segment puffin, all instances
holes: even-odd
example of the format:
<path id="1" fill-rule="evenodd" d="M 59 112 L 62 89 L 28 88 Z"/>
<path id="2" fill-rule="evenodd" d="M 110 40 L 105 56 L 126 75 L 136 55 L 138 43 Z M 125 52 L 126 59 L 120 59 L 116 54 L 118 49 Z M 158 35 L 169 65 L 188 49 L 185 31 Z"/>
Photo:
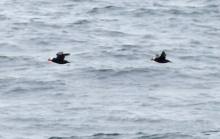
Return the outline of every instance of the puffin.
<path id="1" fill-rule="evenodd" d="M 162 55 L 160 57 L 157 53 L 156 56 L 157 57 L 151 58 L 151 61 L 153 61 L 153 60 L 159 63 L 167 63 L 172 61 L 167 60 L 166 57 L 166 53 L 164 51 L 160 54 Z"/>
<path id="2" fill-rule="evenodd" d="M 50 61 L 51 61 L 58 64 L 62 64 L 71 63 L 68 61 L 64 60 L 65 56 L 71 55 L 68 53 L 58 52 L 56 55 L 58 56 L 56 58 L 52 57 L 47 60 Z"/>

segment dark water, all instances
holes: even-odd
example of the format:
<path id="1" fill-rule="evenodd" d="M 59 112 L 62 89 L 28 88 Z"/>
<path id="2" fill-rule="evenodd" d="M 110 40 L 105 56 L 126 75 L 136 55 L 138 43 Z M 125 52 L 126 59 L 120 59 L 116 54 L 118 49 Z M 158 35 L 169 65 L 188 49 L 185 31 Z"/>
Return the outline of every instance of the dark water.
<path id="1" fill-rule="evenodd" d="M 55 0 L 51 1 L 41 0 L 2 0 L 0 4 L 0 60 L 1 64 L 0 71 L 0 138 L 5 139 L 208 139 L 218 139 L 220 135 L 220 89 L 219 85 L 220 57 L 220 13 L 219 0 L 151 0 L 147 1 L 137 0 L 133 1 L 123 0 L 116 1 L 104 0 Z M 46 61 L 49 57 L 53 57 L 60 51 L 71 53 L 66 59 L 72 63 L 61 65 Z M 173 62 L 165 65 L 150 61 L 155 54 L 159 54 L 164 50 L 167 54 L 167 58 Z"/>

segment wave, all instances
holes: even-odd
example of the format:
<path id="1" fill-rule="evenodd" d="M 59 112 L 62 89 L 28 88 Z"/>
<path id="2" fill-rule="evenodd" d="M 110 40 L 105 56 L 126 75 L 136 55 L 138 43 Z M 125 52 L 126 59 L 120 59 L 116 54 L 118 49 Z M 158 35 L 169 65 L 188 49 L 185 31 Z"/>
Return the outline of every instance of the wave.
<path id="1" fill-rule="evenodd" d="M 97 0 L 70 0 L 68 1 L 75 2 L 81 2 L 79 3 L 86 2 L 95 2 Z"/>
<path id="2" fill-rule="evenodd" d="M 157 11 L 159 10 L 153 9 L 139 8 L 141 9 L 138 9 L 131 11 L 128 13 L 126 14 L 131 14 L 135 17 L 142 17 L 152 15 L 154 16 L 162 14 L 159 12 Z"/>
<path id="3" fill-rule="evenodd" d="M 56 86 L 60 86 L 67 85 L 62 80 L 46 81 L 36 81 L 35 79 L 19 78 L 0 78 L 0 86 L 2 90 L 2 92 L 0 92 L 2 95 L 6 95 L 18 94 L 16 95 L 27 93 L 31 93 L 35 90 L 36 91 L 41 91 L 39 92 L 50 90 L 57 89 L 55 90 L 59 91 L 59 87 L 58 90 Z"/>
<path id="4" fill-rule="evenodd" d="M 139 139 L 168 139 L 172 138 L 175 139 L 175 138 L 182 139 L 186 139 L 195 137 L 191 135 L 190 135 L 177 132 L 175 133 L 163 133 L 165 134 L 161 133 L 163 134 L 159 134 L 145 135 L 144 133 L 140 133 L 137 135 L 143 135 L 137 138 Z"/>
<path id="5" fill-rule="evenodd" d="M 101 69 L 93 68 L 85 69 L 85 70 L 93 75 L 93 77 L 99 78 L 100 79 L 107 78 L 111 78 L 121 76 L 132 75 L 130 76 L 136 75 L 138 74 L 143 76 L 143 73 L 149 74 L 147 73 L 151 72 L 153 73 L 154 71 L 149 68 L 138 68 L 126 67 L 128 68 L 118 69 L 113 69 L 109 68 L 103 69 L 105 68 Z M 153 74 L 152 75 L 153 77 Z"/>
<path id="6" fill-rule="evenodd" d="M 123 134 L 115 133 L 99 133 L 95 134 L 91 136 L 78 136 L 64 137 L 51 137 L 48 139 L 92 139 L 96 138 L 99 139 L 114 138 L 122 135 Z"/>
<path id="7" fill-rule="evenodd" d="M 64 137 L 51 137 L 48 139 L 95 139 L 105 139 L 109 138 L 113 139 L 116 138 L 121 139 L 119 138 L 134 139 L 166 139 L 175 138 L 182 139 L 195 138 L 195 136 L 187 134 L 185 134 L 178 132 L 172 133 L 150 134 L 145 133 L 141 132 L 137 132 L 139 133 L 132 134 L 128 133 L 129 134 L 112 133 L 98 133 L 91 136 L 80 136 Z"/>
<path id="8" fill-rule="evenodd" d="M 105 36 L 109 37 L 107 36 L 112 37 L 118 37 L 116 38 L 120 37 L 123 38 L 121 37 L 126 37 L 127 36 L 128 37 L 133 35 L 134 34 L 129 34 L 121 31 L 113 30 L 98 29 L 94 30 L 93 29 L 94 34 L 100 36 Z"/>
<path id="9" fill-rule="evenodd" d="M 42 66 L 40 67 L 44 67 L 44 65 L 45 63 L 41 61 L 39 61 L 39 59 L 35 57 L 27 56 L 0 56 L 0 62 L 4 63 L 4 64 L 9 66 L 7 67 L 13 67 L 13 69 L 15 69 L 17 71 L 22 71 L 22 69 L 25 70 L 25 69 L 29 69 L 28 65 L 29 66 L 36 67 Z"/>
<path id="10" fill-rule="evenodd" d="M 133 114 L 132 117 L 130 113 L 130 116 L 111 116 L 107 117 L 107 121 L 114 122 L 120 122 L 118 123 L 123 122 L 131 123 L 142 124 L 154 124 L 154 123 L 158 124 L 166 122 L 171 122 L 171 120 L 162 118 L 158 118 L 144 117 L 140 117 L 136 115 Z"/>
<path id="11" fill-rule="evenodd" d="M 78 20 L 73 24 L 78 25 L 83 25 L 91 23 L 89 20 L 83 19 L 82 20 Z"/>
<path id="12" fill-rule="evenodd" d="M 71 136 L 73 137 L 51 137 L 47 139 L 82 139 L 76 136 Z"/>
<path id="13" fill-rule="evenodd" d="M 78 136 L 64 137 L 51 137 L 48 139 L 95 139 L 93 138 L 99 139 L 114 138 L 122 135 L 123 134 L 115 133 L 99 133 L 95 134 L 91 136 Z"/>
<path id="14" fill-rule="evenodd" d="M 22 50 L 21 47 L 17 46 L 19 45 L 8 43 L 0 43 L 1 49 L 1 51 L 8 51 L 8 50 L 17 52 L 18 51 Z"/>
<path id="15" fill-rule="evenodd" d="M 116 133 L 96 133 L 98 134 L 94 134 L 93 136 L 98 137 L 103 137 L 104 136 L 109 137 L 120 136 L 122 134 Z"/>
<path id="16" fill-rule="evenodd" d="M 11 57 L 7 56 L 0 56 L 0 60 L 8 60 L 6 59 L 10 60 Z"/>
<path id="17" fill-rule="evenodd" d="M 201 132 L 202 134 L 207 135 L 211 135 L 211 134 L 220 132 L 219 130 L 211 130 L 209 131 L 205 131 Z"/>
<path id="18" fill-rule="evenodd" d="M 0 61 L 1 59 L 6 60 L 14 61 L 19 60 L 32 60 L 32 57 L 26 56 L 0 56 Z"/>
<path id="19" fill-rule="evenodd" d="M 99 8 L 101 7 L 98 8 L 96 7 L 92 9 L 89 11 L 87 12 L 90 14 L 96 14 L 105 12 L 109 12 L 121 10 L 124 9 L 122 7 L 110 6 L 104 6 L 106 7 L 103 7 Z"/>

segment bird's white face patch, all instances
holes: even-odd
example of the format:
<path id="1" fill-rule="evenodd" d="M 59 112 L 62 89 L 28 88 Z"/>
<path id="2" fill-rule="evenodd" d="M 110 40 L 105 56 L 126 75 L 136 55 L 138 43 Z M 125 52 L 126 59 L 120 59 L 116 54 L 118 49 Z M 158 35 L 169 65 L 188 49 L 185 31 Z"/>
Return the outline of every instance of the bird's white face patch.
<path id="1" fill-rule="evenodd" d="M 49 59 L 52 60 L 54 58 L 52 57 Z"/>

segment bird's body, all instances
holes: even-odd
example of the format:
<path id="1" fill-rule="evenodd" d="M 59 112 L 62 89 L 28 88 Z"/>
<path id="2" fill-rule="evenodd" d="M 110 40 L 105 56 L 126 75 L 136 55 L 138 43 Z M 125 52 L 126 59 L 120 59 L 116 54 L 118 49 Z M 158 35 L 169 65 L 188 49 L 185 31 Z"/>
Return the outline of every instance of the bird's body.
<path id="1" fill-rule="evenodd" d="M 55 63 L 62 64 L 71 63 L 69 62 L 65 60 L 64 61 L 65 56 L 71 55 L 68 53 L 59 52 L 56 54 L 57 56 L 58 57 L 54 58 L 53 57 L 48 59 L 48 61 L 51 61 Z"/>
<path id="2" fill-rule="evenodd" d="M 157 57 L 151 58 L 151 61 L 153 61 L 153 60 L 159 63 L 163 63 L 172 62 L 166 59 L 166 53 L 163 51 L 161 54 L 161 56 L 157 55 L 155 56 Z"/>

